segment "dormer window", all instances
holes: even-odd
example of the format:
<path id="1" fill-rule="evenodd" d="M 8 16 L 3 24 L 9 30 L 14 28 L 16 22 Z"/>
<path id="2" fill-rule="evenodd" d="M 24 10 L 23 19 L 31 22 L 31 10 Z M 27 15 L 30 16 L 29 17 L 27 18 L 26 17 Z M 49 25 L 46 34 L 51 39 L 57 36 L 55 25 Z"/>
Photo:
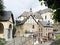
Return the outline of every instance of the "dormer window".
<path id="1" fill-rule="evenodd" d="M 47 25 L 50 25 L 50 21 L 48 21 Z"/>

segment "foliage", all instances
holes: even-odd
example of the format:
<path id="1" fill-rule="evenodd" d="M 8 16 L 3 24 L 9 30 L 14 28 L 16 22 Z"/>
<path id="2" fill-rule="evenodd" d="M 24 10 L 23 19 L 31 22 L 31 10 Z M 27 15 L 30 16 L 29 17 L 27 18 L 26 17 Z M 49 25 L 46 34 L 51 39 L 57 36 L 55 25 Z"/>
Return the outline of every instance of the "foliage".
<path id="1" fill-rule="evenodd" d="M 5 45 L 6 42 L 4 38 L 0 38 L 0 45 Z"/>
<path id="2" fill-rule="evenodd" d="M 56 38 L 60 38 L 60 34 L 56 34 Z"/>
<path id="3" fill-rule="evenodd" d="M 12 37 L 14 38 L 14 36 L 16 31 L 16 27 L 17 26 L 13 25 Z"/>
<path id="4" fill-rule="evenodd" d="M 57 11 L 53 12 L 54 13 L 53 18 L 56 22 L 60 22 L 60 15 L 59 17 L 60 13 L 60 0 L 43 0 L 44 2 L 45 5 L 49 7 L 47 8 L 50 8 L 54 11 L 55 10 Z M 42 0 L 38 0 L 41 1 L 42 1 Z"/>
<path id="5" fill-rule="evenodd" d="M 4 9 L 3 0 L 0 0 L 0 15 L 4 15 L 3 14 Z"/>

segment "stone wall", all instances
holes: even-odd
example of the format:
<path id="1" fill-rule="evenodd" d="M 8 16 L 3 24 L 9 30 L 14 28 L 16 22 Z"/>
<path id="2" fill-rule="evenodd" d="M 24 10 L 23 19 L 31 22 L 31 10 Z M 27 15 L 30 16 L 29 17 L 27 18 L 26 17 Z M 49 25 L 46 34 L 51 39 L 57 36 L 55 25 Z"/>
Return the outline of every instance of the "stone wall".
<path id="1" fill-rule="evenodd" d="M 14 39 L 9 41 L 9 42 L 6 43 L 6 45 L 32 45 L 32 40 L 33 42 L 32 37 L 18 37 L 14 38 Z"/>

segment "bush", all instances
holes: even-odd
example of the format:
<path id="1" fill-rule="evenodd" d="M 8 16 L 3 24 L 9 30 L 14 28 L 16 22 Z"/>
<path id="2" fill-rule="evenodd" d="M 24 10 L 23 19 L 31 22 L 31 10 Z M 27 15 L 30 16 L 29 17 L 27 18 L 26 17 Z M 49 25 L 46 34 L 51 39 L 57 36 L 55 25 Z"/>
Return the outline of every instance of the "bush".
<path id="1" fill-rule="evenodd" d="M 13 25 L 12 37 L 14 38 L 15 36 L 16 31 L 16 27 L 17 26 Z"/>
<path id="2" fill-rule="evenodd" d="M 0 38 L 0 45 L 5 45 L 6 41 L 4 38 Z"/>
<path id="3" fill-rule="evenodd" d="M 56 38 L 60 38 L 60 34 L 56 34 Z"/>

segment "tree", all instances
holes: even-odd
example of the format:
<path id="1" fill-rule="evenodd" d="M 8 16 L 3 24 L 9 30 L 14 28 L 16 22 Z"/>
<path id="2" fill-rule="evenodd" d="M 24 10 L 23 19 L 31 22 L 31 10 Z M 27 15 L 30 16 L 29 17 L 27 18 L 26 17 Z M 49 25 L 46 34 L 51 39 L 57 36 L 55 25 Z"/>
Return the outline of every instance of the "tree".
<path id="1" fill-rule="evenodd" d="M 15 37 L 16 29 L 16 25 L 13 25 L 12 37 L 14 38 Z"/>
<path id="2" fill-rule="evenodd" d="M 47 7 L 52 9 L 54 11 L 55 10 L 57 11 L 53 12 L 53 18 L 56 22 L 60 22 L 60 15 L 59 17 L 60 13 L 60 0 L 43 0 L 44 2 L 44 3 Z M 42 1 L 42 0 L 38 0 L 41 1 Z"/>
<path id="3" fill-rule="evenodd" d="M 3 15 L 4 8 L 3 1 L 4 0 L 0 0 L 0 16 Z"/>

